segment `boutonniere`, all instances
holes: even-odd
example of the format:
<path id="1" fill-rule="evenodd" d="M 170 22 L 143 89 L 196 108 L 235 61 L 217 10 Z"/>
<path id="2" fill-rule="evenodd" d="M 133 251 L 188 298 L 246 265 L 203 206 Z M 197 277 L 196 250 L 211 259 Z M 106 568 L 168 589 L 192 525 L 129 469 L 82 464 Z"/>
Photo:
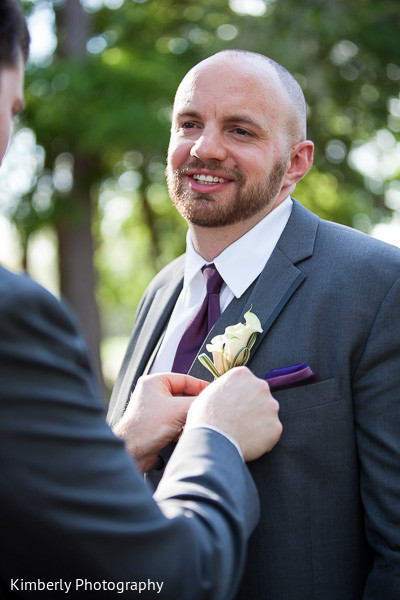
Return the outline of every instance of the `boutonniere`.
<path id="1" fill-rule="evenodd" d="M 240 365 L 244 366 L 247 362 L 250 356 L 250 351 L 254 344 L 257 334 L 262 332 L 261 324 L 257 316 L 250 310 L 244 314 L 245 324 L 241 323 L 227 327 L 224 334 L 214 337 L 206 347 L 207 351 L 212 353 L 213 360 L 205 353 L 201 354 L 198 358 L 201 363 L 217 378 L 230 369 Z"/>

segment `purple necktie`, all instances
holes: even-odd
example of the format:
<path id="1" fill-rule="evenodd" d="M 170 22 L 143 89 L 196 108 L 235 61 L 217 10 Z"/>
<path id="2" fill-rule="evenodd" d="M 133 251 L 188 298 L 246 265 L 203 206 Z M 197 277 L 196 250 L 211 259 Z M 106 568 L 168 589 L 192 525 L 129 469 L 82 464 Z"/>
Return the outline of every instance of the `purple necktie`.
<path id="1" fill-rule="evenodd" d="M 206 284 L 207 294 L 202 304 L 190 320 L 186 328 L 178 345 L 171 372 L 184 373 L 188 372 L 197 354 L 208 334 L 220 315 L 220 310 L 219 295 L 223 280 L 213 263 L 204 267 L 202 271 Z"/>

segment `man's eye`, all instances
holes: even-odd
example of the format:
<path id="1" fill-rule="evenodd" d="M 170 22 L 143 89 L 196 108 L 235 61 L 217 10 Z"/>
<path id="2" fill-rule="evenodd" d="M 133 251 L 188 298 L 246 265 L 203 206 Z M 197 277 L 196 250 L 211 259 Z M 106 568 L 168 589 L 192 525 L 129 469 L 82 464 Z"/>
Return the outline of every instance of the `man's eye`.
<path id="1" fill-rule="evenodd" d="M 249 136 L 251 135 L 250 132 L 242 128 L 238 127 L 234 129 L 234 131 L 235 133 L 241 136 Z"/>
<path id="2" fill-rule="evenodd" d="M 181 128 L 184 129 L 191 129 L 195 127 L 195 124 L 191 122 L 185 122 L 181 124 Z"/>

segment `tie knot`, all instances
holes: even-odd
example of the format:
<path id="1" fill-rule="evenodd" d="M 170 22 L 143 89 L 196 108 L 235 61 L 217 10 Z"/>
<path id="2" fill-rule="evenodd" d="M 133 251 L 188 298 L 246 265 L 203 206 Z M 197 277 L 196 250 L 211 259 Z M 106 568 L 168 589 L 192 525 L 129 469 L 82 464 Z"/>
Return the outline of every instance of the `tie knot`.
<path id="1" fill-rule="evenodd" d="M 219 294 L 222 286 L 223 280 L 221 276 L 216 268 L 214 264 L 210 264 L 202 268 L 204 278 L 206 283 L 207 294 Z"/>

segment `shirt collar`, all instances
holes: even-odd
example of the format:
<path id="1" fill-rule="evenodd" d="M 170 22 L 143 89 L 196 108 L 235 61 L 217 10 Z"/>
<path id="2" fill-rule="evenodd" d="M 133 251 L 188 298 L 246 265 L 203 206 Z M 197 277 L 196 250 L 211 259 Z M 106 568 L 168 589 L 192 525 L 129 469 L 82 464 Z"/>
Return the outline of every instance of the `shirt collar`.
<path id="1" fill-rule="evenodd" d="M 227 285 L 235 296 L 239 298 L 260 274 L 271 255 L 290 217 L 292 206 L 292 201 L 290 196 L 256 225 L 222 252 L 213 262 Z M 207 262 L 204 258 L 195 251 L 189 230 L 188 230 L 184 279 L 184 288 L 188 286 Z"/>

